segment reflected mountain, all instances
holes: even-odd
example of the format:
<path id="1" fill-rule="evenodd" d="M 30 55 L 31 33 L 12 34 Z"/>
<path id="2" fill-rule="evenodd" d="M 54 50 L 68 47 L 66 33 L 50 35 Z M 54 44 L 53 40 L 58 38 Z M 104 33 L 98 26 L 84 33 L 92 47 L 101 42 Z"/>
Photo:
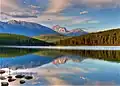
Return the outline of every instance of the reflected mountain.
<path id="1" fill-rule="evenodd" d="M 65 64 L 69 59 L 69 57 L 67 56 L 62 56 L 64 57 L 60 57 L 54 60 L 52 63 L 56 65 L 61 64 Z"/>
<path id="2" fill-rule="evenodd" d="M 57 65 L 61 64 L 65 64 L 67 61 L 71 60 L 73 62 L 81 62 L 86 58 L 83 58 L 79 56 L 61 56 L 59 57 L 52 62 L 53 64 Z"/>

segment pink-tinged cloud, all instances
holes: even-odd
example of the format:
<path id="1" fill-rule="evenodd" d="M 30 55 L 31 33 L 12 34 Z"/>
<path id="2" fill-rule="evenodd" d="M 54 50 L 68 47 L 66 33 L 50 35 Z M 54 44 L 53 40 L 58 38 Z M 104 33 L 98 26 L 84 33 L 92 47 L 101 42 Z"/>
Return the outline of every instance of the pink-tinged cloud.
<path id="1" fill-rule="evenodd" d="M 49 6 L 46 12 L 49 13 L 57 13 L 63 10 L 68 6 L 70 5 L 70 0 L 58 0 L 60 1 L 56 0 L 49 0 Z"/>
<path id="2" fill-rule="evenodd" d="M 17 0 L 0 0 L 0 4 L 2 12 L 3 11 L 8 11 L 6 12 L 11 11 L 12 11 L 19 8 Z"/>

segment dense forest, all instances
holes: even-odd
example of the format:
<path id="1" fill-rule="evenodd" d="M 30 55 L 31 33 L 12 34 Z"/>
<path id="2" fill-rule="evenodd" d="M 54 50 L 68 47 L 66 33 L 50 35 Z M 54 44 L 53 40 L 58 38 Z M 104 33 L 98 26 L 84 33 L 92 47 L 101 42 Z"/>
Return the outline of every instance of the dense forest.
<path id="1" fill-rule="evenodd" d="M 120 45 L 120 29 L 111 29 L 113 30 L 101 31 L 103 32 L 90 33 L 86 35 L 80 36 L 69 38 L 65 40 L 61 40 L 56 42 L 57 45 L 70 46 L 85 45 L 94 45 L 92 46 L 99 45 L 113 45 L 117 46 L 115 45 Z"/>
<path id="2" fill-rule="evenodd" d="M 1 32 L 0 37 L 0 45 L 12 45 L 16 46 L 14 45 L 23 46 L 46 46 L 53 45 L 55 44 L 45 42 L 40 40 L 29 37 L 21 35 L 11 34 L 2 34 Z"/>

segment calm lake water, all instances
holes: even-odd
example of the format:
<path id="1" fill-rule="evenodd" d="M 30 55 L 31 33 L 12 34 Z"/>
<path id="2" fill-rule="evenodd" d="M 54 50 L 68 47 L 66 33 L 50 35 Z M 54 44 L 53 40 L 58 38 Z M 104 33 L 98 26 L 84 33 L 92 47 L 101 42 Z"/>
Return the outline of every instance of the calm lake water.
<path id="1" fill-rule="evenodd" d="M 11 86 L 31 86 L 50 85 L 90 85 L 94 86 L 109 85 L 120 85 L 120 51 L 118 50 L 115 51 L 111 50 L 86 50 L 62 50 L 34 49 L 28 49 L 8 48 L 0 48 L 0 64 L 2 69 L 5 68 L 11 68 L 11 74 L 13 75 L 21 73 L 27 74 L 31 73 L 31 76 L 32 74 L 34 78 L 31 80 L 26 80 L 26 83 L 22 85 L 19 84 L 19 80 L 17 80 L 13 82 L 10 83 Z M 1 82 L 3 81 L 1 80 L 0 80 Z"/>

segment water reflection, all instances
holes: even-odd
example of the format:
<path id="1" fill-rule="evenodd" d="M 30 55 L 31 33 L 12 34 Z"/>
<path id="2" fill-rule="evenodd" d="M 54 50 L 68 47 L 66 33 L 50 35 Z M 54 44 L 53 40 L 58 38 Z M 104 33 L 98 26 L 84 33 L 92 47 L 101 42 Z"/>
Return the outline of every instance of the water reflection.
<path id="1" fill-rule="evenodd" d="M 82 57 L 87 58 L 93 58 L 100 59 L 108 61 L 120 62 L 120 57 L 119 59 L 120 53 L 120 51 L 118 50 L 116 51 L 112 50 L 114 51 L 110 50 L 96 50 L 98 51 L 94 50 L 44 50 L 40 51 L 34 54 L 42 56 L 48 56 L 55 57 L 63 55 L 79 56 L 78 60 L 80 58 L 84 58 Z"/>
<path id="2" fill-rule="evenodd" d="M 81 51 L 75 50 L 66 50 L 62 51 L 59 52 L 61 52 L 65 53 L 64 52 L 67 54 L 76 55 L 78 55 L 82 57 L 93 58 L 100 59 L 108 61 L 111 61 L 120 62 L 120 56 L 119 58 L 120 54 L 120 51 L 115 51 L 109 50 L 111 51 L 105 50 L 107 51 L 101 50 L 103 51 L 99 50 L 95 51 L 96 50 L 79 50 Z"/>
<path id="3" fill-rule="evenodd" d="M 15 48 L 0 48 L 0 56 L 1 58 L 6 57 L 12 57 L 21 56 L 33 53 L 33 52 L 37 52 L 39 50 L 33 49 L 29 49 Z"/>
<path id="4" fill-rule="evenodd" d="M 0 48 L 0 56 L 1 58 L 6 57 L 12 57 L 10 58 L 15 57 L 25 56 L 26 54 L 26 57 L 29 53 L 30 55 L 33 54 L 31 55 L 42 56 L 54 58 L 57 58 L 61 56 L 66 56 L 64 55 L 69 56 L 79 56 L 81 59 L 81 57 L 84 58 L 82 57 L 88 58 L 92 58 L 101 59 L 109 61 L 113 61 L 118 62 L 120 61 L 119 55 L 120 57 L 120 51 L 118 50 L 116 51 L 112 50 L 114 51 L 110 50 L 96 50 L 98 51 L 94 50 L 53 50 L 47 49 L 49 50 L 45 49 L 29 49 L 13 48 Z"/>
<path id="5" fill-rule="evenodd" d="M 12 74 L 15 74 L 15 71 L 13 70 L 17 70 L 17 72 L 33 72 L 37 74 L 35 76 L 34 74 L 34 79 L 25 83 L 25 86 L 32 85 L 30 86 L 51 85 L 120 85 L 120 81 L 119 83 L 120 77 L 120 60 L 119 55 L 120 57 L 120 51 L 101 51 L 79 50 L 52 50 L 40 49 L 42 50 L 34 49 L 29 49 L 5 48 L 1 48 L 0 51 L 0 62 L 1 68 L 11 68 Z M 13 82 L 11 86 L 14 84 L 18 86 L 18 84 L 17 82 Z"/>

